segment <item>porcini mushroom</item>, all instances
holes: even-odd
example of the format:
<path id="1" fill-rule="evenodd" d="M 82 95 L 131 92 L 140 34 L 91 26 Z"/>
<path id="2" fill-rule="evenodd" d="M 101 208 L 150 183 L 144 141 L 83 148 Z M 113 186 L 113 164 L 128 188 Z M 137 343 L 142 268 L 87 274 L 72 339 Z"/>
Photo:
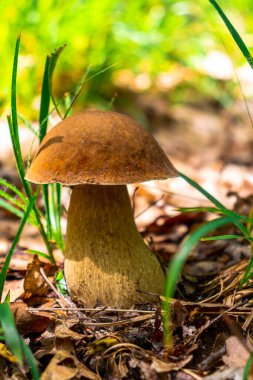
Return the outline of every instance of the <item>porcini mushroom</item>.
<path id="1" fill-rule="evenodd" d="M 103 304 L 118 307 L 129 307 L 135 303 L 150 300 L 150 296 L 137 290 L 159 294 L 163 292 L 165 276 L 160 264 L 153 252 L 148 249 L 137 229 L 135 223 L 126 184 L 178 176 L 177 172 L 153 137 L 128 116 L 113 112 L 88 111 L 70 117 L 62 121 L 49 131 L 43 140 L 27 173 L 26 177 L 29 181 L 40 184 L 58 183 L 72 187 L 72 191 L 68 213 L 65 260 L 64 270 L 70 294 L 81 300 L 88 306 L 93 306 L 97 301 Z"/>

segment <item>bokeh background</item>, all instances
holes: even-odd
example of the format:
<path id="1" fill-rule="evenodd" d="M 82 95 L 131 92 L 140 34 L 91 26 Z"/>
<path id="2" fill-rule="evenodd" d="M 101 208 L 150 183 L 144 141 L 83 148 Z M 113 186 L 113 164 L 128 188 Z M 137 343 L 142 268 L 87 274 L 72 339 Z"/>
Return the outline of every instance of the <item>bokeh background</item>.
<path id="1" fill-rule="evenodd" d="M 21 32 L 21 44 L 18 69 L 18 83 L 17 87 L 18 113 L 37 127 L 41 87 L 46 56 L 62 45 L 66 46 L 57 63 L 53 80 L 53 93 L 58 103 L 74 92 L 85 75 L 85 85 L 73 108 L 74 113 L 86 108 L 113 109 L 130 115 L 151 131 L 179 169 L 186 171 L 216 195 L 219 181 L 226 184 L 223 195 L 229 190 L 244 191 L 253 185 L 252 177 L 248 174 L 252 164 L 253 139 L 252 128 L 245 100 L 250 113 L 252 108 L 253 84 L 253 73 L 217 13 L 208 1 L 168 0 L 104 0 L 100 1 L 30 0 L 0 0 L 1 19 L 0 30 L 1 39 L 0 50 L 1 61 L 0 70 L 0 101 L 1 119 L 0 166 L 4 167 L 13 162 L 6 117 L 10 112 L 11 71 L 16 38 Z M 253 4 L 251 0 L 221 0 L 220 5 L 250 49 L 253 42 Z M 30 151 L 32 135 L 20 118 L 20 135 L 25 159 Z M 52 114 L 49 121 L 49 128 L 59 120 Z"/>
<path id="2" fill-rule="evenodd" d="M 106 71 L 88 81 L 75 107 L 82 110 L 89 102 L 106 109 L 113 98 L 116 106 L 128 108 L 140 118 L 144 117 L 131 100 L 131 96 L 126 92 L 161 92 L 168 98 L 168 102 L 177 103 L 191 101 L 204 96 L 227 107 L 238 94 L 238 87 L 230 59 L 236 67 L 242 68 L 245 62 L 215 11 L 207 0 L 196 1 L 154 0 L 104 0 L 100 1 L 84 0 L 75 1 L 57 0 L 37 0 L 25 1 L 1 0 L 0 5 L 1 19 L 0 32 L 1 36 L 0 53 L 1 58 L 0 73 L 1 80 L 0 99 L 1 113 L 6 112 L 9 106 L 11 70 L 15 41 L 20 32 L 22 36 L 19 69 L 18 96 L 20 104 L 20 112 L 32 118 L 36 118 L 45 57 L 58 47 L 66 44 L 67 46 L 59 62 L 54 80 L 54 93 L 60 98 L 67 92 L 71 92 L 87 71 L 94 73 L 107 68 Z M 253 41 L 253 25 L 252 17 L 253 5 L 250 0 L 235 0 L 231 1 L 223 0 L 220 4 L 250 48 Z M 245 71 L 240 76 L 245 81 Z M 246 92 L 250 92 L 247 85 Z"/>

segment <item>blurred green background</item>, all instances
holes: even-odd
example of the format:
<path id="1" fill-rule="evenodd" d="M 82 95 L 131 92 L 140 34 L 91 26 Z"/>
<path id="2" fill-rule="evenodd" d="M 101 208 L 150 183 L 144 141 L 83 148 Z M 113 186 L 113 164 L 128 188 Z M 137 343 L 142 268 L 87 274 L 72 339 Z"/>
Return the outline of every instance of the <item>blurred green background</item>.
<path id="1" fill-rule="evenodd" d="M 225 104 L 238 95 L 238 86 L 235 80 L 225 80 L 224 75 L 219 77 L 220 61 L 216 61 L 216 74 L 210 74 L 203 67 L 207 56 L 213 52 L 228 53 L 235 66 L 241 66 L 244 62 L 241 55 L 215 11 L 207 0 L 194 1 L 120 0 L 103 0 L 99 1 L 85 0 L 74 1 L 46 0 L 0 0 L 1 19 L 0 30 L 1 39 L 0 50 L 1 61 L 0 70 L 1 85 L 0 90 L 0 109 L 3 114 L 9 113 L 11 72 L 14 48 L 17 35 L 21 32 L 21 50 L 18 75 L 18 93 L 19 111 L 32 119 L 37 119 L 42 77 L 46 55 L 52 52 L 54 48 L 67 44 L 57 66 L 54 77 L 54 94 L 59 100 L 68 92 L 73 91 L 85 72 L 89 71 L 88 77 L 105 68 L 110 68 L 87 82 L 84 90 L 75 105 L 76 109 L 81 109 L 90 104 L 107 109 L 114 100 L 115 107 L 134 109 L 134 101 L 128 93 L 154 93 L 161 92 L 167 96 L 169 102 L 183 102 L 200 98 L 204 96 Z M 250 48 L 253 41 L 253 4 L 251 0 L 224 0 L 218 2 Z"/>

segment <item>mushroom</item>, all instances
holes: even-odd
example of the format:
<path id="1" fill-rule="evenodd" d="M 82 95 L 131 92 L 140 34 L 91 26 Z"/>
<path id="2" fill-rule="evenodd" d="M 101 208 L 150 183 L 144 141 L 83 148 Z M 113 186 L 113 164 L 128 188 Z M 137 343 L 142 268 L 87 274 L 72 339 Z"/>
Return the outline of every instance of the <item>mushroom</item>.
<path id="1" fill-rule="evenodd" d="M 71 296 L 79 299 L 88 306 L 94 306 L 96 302 L 117 307 L 128 307 L 138 302 L 151 301 L 152 297 L 146 293 L 162 294 L 164 286 L 165 275 L 154 253 L 148 249 L 136 227 L 126 184 L 176 177 L 178 173 L 153 137 L 128 116 L 114 112 L 88 111 L 67 118 L 50 130 L 43 140 L 26 175 L 27 180 L 40 184 L 58 183 L 72 187 L 72 191 L 68 213 L 64 270 L 67 283 Z"/>

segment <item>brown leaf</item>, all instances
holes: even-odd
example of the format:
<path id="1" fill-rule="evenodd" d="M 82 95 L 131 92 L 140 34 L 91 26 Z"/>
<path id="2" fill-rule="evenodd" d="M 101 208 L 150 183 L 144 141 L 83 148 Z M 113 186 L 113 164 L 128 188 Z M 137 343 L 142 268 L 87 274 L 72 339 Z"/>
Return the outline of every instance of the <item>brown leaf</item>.
<path id="1" fill-rule="evenodd" d="M 187 309 L 180 301 L 176 300 L 177 301 L 173 302 L 172 309 L 172 318 L 173 326 L 174 328 L 181 327 L 183 326 L 187 317 L 189 313 Z"/>
<path id="2" fill-rule="evenodd" d="M 46 330 L 49 325 L 51 322 L 52 316 L 48 314 L 48 316 L 36 314 L 33 314 L 28 311 L 27 310 L 27 305 L 22 301 L 18 302 L 14 302 L 10 304 L 10 307 L 16 323 L 18 330 L 22 333 L 40 333 Z"/>
<path id="3" fill-rule="evenodd" d="M 50 362 L 46 369 L 43 373 L 41 377 L 41 380 L 64 380 L 77 379 L 78 370 L 77 366 L 78 362 L 75 356 L 71 354 L 64 350 L 62 350 L 57 352 Z"/>
<path id="4" fill-rule="evenodd" d="M 192 360 L 192 355 L 189 355 L 189 356 L 182 360 L 176 362 L 168 361 L 167 362 L 156 358 L 157 357 L 153 357 L 152 360 L 151 368 L 155 370 L 156 372 L 161 373 L 173 371 L 183 368 L 184 366 Z"/>
<path id="5" fill-rule="evenodd" d="M 56 354 L 52 359 L 46 369 L 41 376 L 41 380 L 75 380 L 83 378 L 90 380 L 98 380 L 98 376 L 90 370 L 84 364 L 80 363 L 76 357 L 71 353 L 65 350 L 59 350 Z"/>
<path id="6" fill-rule="evenodd" d="M 58 320 L 56 324 L 55 333 L 55 337 L 61 339 L 70 338 L 74 340 L 80 340 L 84 338 L 84 334 L 80 334 L 71 330 L 70 327 L 74 326 L 78 321 L 76 320 Z"/>
<path id="7" fill-rule="evenodd" d="M 224 368 L 226 369 L 222 369 L 211 374 L 209 376 L 203 377 L 203 380 L 221 380 L 236 379 L 240 380 L 243 379 L 243 368 L 236 368 L 238 369 L 232 368 Z M 253 380 L 249 378 L 248 380 Z"/>
<path id="8" fill-rule="evenodd" d="M 250 354 L 248 350 L 242 342 L 235 336 L 230 336 L 226 341 L 226 346 L 227 354 L 222 357 L 224 363 L 231 368 L 237 368 L 244 367 L 246 364 Z"/>
<path id="9" fill-rule="evenodd" d="M 80 378 L 84 378 L 88 380 L 99 380 L 99 377 L 92 371 L 86 366 L 82 363 L 80 361 L 77 366 L 79 371 L 79 374 Z"/>
<path id="10" fill-rule="evenodd" d="M 34 255 L 33 260 L 32 262 L 28 264 L 27 269 L 27 270 L 24 281 L 24 290 L 25 292 L 23 296 L 23 299 L 27 299 L 33 296 L 44 296 L 48 293 L 49 287 L 49 286 L 45 280 L 42 276 L 39 269 L 43 268 L 46 275 L 48 275 L 52 274 L 53 270 L 53 266 L 50 264 L 45 264 L 40 261 L 37 255 Z"/>
<path id="11" fill-rule="evenodd" d="M 126 361 L 120 360 L 118 364 L 118 370 L 121 377 L 122 378 L 127 377 L 127 376 L 129 372 L 129 370 L 126 363 L 124 362 Z"/>
<path id="12" fill-rule="evenodd" d="M 144 377 L 144 379 L 149 380 L 158 380 L 158 376 L 154 368 L 151 367 L 149 363 L 140 360 L 139 363 L 139 367 Z"/>
<path id="13" fill-rule="evenodd" d="M 55 345 L 55 339 L 54 326 L 51 325 L 38 339 L 38 344 L 39 342 L 41 346 L 39 348 L 34 354 L 37 359 L 39 359 L 46 355 L 54 355 L 57 351 L 57 349 Z"/>

